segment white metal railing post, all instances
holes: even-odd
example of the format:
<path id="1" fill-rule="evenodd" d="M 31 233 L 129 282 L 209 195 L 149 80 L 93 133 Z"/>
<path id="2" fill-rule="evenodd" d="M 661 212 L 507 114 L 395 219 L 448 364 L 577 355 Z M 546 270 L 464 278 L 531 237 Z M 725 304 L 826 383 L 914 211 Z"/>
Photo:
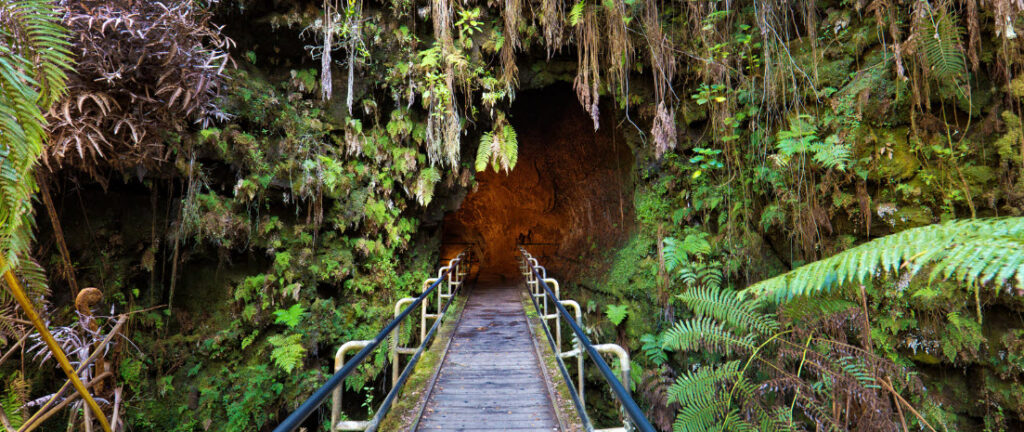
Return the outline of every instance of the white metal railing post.
<path id="1" fill-rule="evenodd" d="M 608 353 L 617 355 L 620 365 L 620 369 L 622 384 L 627 393 L 631 392 L 630 359 L 629 353 L 625 349 L 619 345 L 610 343 L 606 344 L 593 345 L 593 348 L 600 353 Z M 633 430 L 628 417 L 625 412 L 622 412 L 623 422 L 623 431 L 629 431 Z M 606 431 L 618 431 L 618 428 L 603 430 Z"/>
<path id="2" fill-rule="evenodd" d="M 426 337 L 426 326 L 427 318 L 432 318 L 436 317 L 436 314 L 428 314 L 427 310 L 429 302 L 426 298 L 421 303 L 421 326 L 420 339 L 421 343 Z M 437 278 L 429 278 L 424 280 L 423 287 L 424 287 L 422 291 L 427 289 L 431 285 L 439 279 Z"/>
<path id="3" fill-rule="evenodd" d="M 365 421 L 353 421 L 339 422 L 342 404 L 342 395 L 344 384 L 343 382 L 333 391 L 332 398 L 331 429 L 338 431 L 342 431 L 365 430 L 369 422 Z M 358 340 L 356 341 L 348 341 L 341 346 L 336 353 L 334 365 L 334 370 L 338 372 L 344 365 L 344 357 L 347 352 L 352 350 L 361 349 L 373 342 L 369 340 Z"/>
<path id="4" fill-rule="evenodd" d="M 582 345 L 575 333 L 573 335 L 573 349 L 559 354 L 560 358 L 576 357 L 577 361 L 577 373 L 578 377 L 577 392 L 582 406 L 585 408 L 584 387 L 584 364 Z M 573 300 L 559 300 L 563 306 L 568 306 L 574 309 L 576 320 L 578 324 L 582 327 L 582 311 L 579 303 Z"/>
<path id="5" fill-rule="evenodd" d="M 398 341 L 401 336 L 402 324 L 399 323 L 391 340 L 391 356 L 393 373 L 392 374 L 392 385 L 397 382 L 400 369 L 399 366 L 399 354 L 410 354 L 415 353 L 416 349 L 407 347 L 400 347 Z M 412 297 L 407 297 L 398 300 L 395 305 L 394 312 L 395 318 L 399 315 L 405 305 L 415 302 L 416 298 Z"/>
<path id="6" fill-rule="evenodd" d="M 562 348 L 561 343 L 560 315 L 557 311 L 552 314 L 547 314 L 546 301 L 545 304 L 545 312 L 544 321 L 546 326 L 549 319 L 555 319 L 556 323 L 555 322 L 556 344 L 557 350 L 556 355 L 560 353 Z M 558 281 L 552 278 L 544 278 L 543 282 L 554 287 L 555 301 L 560 301 L 560 289 Z"/>

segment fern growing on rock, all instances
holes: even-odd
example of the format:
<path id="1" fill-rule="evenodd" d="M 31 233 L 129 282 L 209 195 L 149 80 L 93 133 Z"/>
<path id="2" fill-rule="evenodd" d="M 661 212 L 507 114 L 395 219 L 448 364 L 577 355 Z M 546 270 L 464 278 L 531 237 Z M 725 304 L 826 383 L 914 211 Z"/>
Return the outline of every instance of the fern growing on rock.
<path id="1" fill-rule="evenodd" d="M 920 392 L 921 387 L 916 378 L 891 362 L 852 342 L 861 333 L 862 311 L 850 302 L 805 299 L 787 304 L 779 316 L 763 312 L 766 303 L 759 299 L 743 298 L 736 291 L 698 284 L 677 298 L 696 314 L 693 318 L 677 323 L 662 335 L 665 349 L 703 355 L 710 362 L 703 362 L 680 375 L 667 391 L 668 403 L 679 403 L 679 408 L 673 427 L 676 432 L 716 430 L 724 431 L 861 430 L 893 430 L 899 427 L 898 412 L 908 410 L 897 390 Z M 925 418 L 913 418 L 918 424 L 931 427 Z"/>

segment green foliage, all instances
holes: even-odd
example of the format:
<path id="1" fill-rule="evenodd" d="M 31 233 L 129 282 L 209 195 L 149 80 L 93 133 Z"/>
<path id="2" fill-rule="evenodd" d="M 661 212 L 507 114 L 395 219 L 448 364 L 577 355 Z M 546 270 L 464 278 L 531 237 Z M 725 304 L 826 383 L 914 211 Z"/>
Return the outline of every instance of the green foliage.
<path id="1" fill-rule="evenodd" d="M 279 309 L 274 311 L 273 314 L 276 317 L 275 324 L 284 324 L 289 328 L 293 328 L 300 324 L 306 312 L 306 308 L 297 303 L 286 309 Z"/>
<path id="2" fill-rule="evenodd" d="M 1011 111 L 1007 110 L 1002 112 L 1000 116 L 1007 128 L 1006 133 L 998 138 L 995 142 L 995 146 L 999 154 L 1003 159 L 1020 164 L 1022 163 L 1021 143 L 1024 138 L 1024 133 L 1020 117 L 1016 115 Z"/>
<path id="3" fill-rule="evenodd" d="M 615 305 L 611 304 L 606 306 L 605 313 L 606 315 L 611 322 L 617 326 L 625 320 L 629 314 L 628 307 L 627 305 Z"/>
<path id="4" fill-rule="evenodd" d="M 962 77 L 967 71 L 966 62 L 962 47 L 961 36 L 962 31 L 955 21 L 955 15 L 948 11 L 943 3 L 935 7 L 927 6 L 928 18 L 917 35 L 921 43 L 927 70 L 937 81 L 950 80 L 956 80 Z"/>
<path id="5" fill-rule="evenodd" d="M 677 297 L 691 308 L 696 315 L 713 317 L 717 321 L 744 332 L 750 332 L 764 335 L 776 333 L 781 325 L 772 316 L 759 312 L 757 303 L 742 300 L 731 290 L 705 286 L 699 286 L 691 288 Z"/>
<path id="6" fill-rule="evenodd" d="M 286 373 L 291 373 L 293 369 L 302 365 L 306 352 L 306 348 L 301 344 L 302 334 L 292 334 L 287 336 L 281 335 L 275 335 L 268 338 L 268 342 L 274 347 L 270 356 L 274 363 Z"/>
<path id="7" fill-rule="evenodd" d="M 707 236 L 707 232 L 698 232 L 694 233 L 690 233 L 681 241 L 668 237 L 663 240 L 664 244 L 663 252 L 664 256 L 666 269 L 670 272 L 675 272 L 682 271 L 691 260 L 700 256 L 708 256 L 711 252 L 711 244 L 706 240 Z"/>
<path id="8" fill-rule="evenodd" d="M 518 142 L 515 130 L 511 125 L 505 124 L 500 127 L 496 126 L 494 130 L 486 133 L 481 137 L 477 152 L 475 167 L 478 172 L 486 170 L 489 164 L 495 172 L 503 169 L 506 173 L 514 168 L 518 159 Z"/>
<path id="9" fill-rule="evenodd" d="M 777 148 L 779 152 L 775 159 L 781 166 L 788 166 L 793 156 L 811 155 L 812 159 L 826 169 L 836 169 L 842 171 L 849 165 L 851 158 L 851 150 L 849 146 L 840 142 L 835 135 L 829 136 L 823 143 L 817 135 L 818 131 L 815 118 L 811 116 L 802 114 L 790 117 L 788 130 L 779 131 L 777 135 Z"/>
<path id="10" fill-rule="evenodd" d="M 989 218 L 984 219 L 957 220 L 907 230 L 871 241 L 828 258 L 804 266 L 785 274 L 754 284 L 744 292 L 754 295 L 769 297 L 777 301 L 790 299 L 803 295 L 815 295 L 849 283 L 864 283 L 880 272 L 894 274 L 905 268 L 913 276 L 926 267 L 931 267 L 929 280 L 944 278 L 977 285 L 992 284 L 1000 288 L 1013 279 L 1018 287 L 1024 286 L 1024 218 Z"/>
<path id="11" fill-rule="evenodd" d="M 891 394 L 881 388 L 879 379 L 902 376 L 896 366 L 844 341 L 848 336 L 844 314 L 816 315 L 797 314 L 807 321 L 780 322 L 773 315 L 762 312 L 764 304 L 755 299 L 741 298 L 735 291 L 699 286 L 678 297 L 695 313 L 695 317 L 678 323 L 663 334 L 664 347 L 695 353 L 705 353 L 710 362 L 680 375 L 667 392 L 669 401 L 680 405 L 673 427 L 675 431 L 727 430 L 732 431 L 786 431 L 817 427 L 835 431 L 867 427 L 873 431 L 897 426 L 896 419 L 876 416 L 880 409 L 890 410 Z M 863 404 L 838 413 L 830 409 L 845 400 L 856 400 Z"/>
<path id="12" fill-rule="evenodd" d="M 568 18 L 568 24 L 572 27 L 576 27 L 579 23 L 582 18 L 586 4 L 586 0 L 578 0 L 572 7 L 569 13 Z"/>
<path id="13" fill-rule="evenodd" d="M 656 366 L 660 366 L 664 364 L 668 361 L 668 355 L 663 346 L 662 338 L 652 334 L 645 334 L 641 336 L 640 341 L 642 345 L 641 349 L 647 359 Z"/>
<path id="14" fill-rule="evenodd" d="M 65 93 L 66 70 L 70 69 L 72 61 L 69 51 L 68 32 L 60 23 L 61 15 L 49 0 L 1 0 L 0 5 L 0 251 L 12 267 L 18 267 L 19 257 L 27 254 L 32 236 L 33 217 L 32 198 L 37 188 L 34 172 L 47 136 L 43 114 Z M 41 287 L 29 285 L 28 289 L 38 292 Z"/>
<path id="15" fill-rule="evenodd" d="M 23 407 L 28 400 L 29 390 L 29 384 L 22 376 L 20 372 L 15 372 L 4 382 L 6 390 L 0 396 L 0 408 L 8 421 L 12 427 L 17 428 L 23 425 L 25 418 L 25 411 Z"/>

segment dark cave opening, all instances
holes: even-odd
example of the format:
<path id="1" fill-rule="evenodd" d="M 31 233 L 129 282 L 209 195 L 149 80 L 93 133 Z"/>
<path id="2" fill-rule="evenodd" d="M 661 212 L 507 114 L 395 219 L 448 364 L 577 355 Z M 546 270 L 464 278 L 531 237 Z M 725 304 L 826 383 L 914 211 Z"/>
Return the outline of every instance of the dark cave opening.
<path id="1" fill-rule="evenodd" d="M 588 260 L 622 241 L 633 225 L 633 155 L 615 123 L 614 106 L 602 106 L 601 128 L 595 131 L 589 114 L 583 110 L 568 82 L 521 93 L 512 107 L 509 118 L 518 135 L 518 163 L 510 173 L 487 171 L 478 173 L 475 186 L 455 211 L 447 214 L 444 220 L 444 241 L 452 250 L 468 243 L 477 244 L 482 272 L 511 277 L 516 275 L 515 246 L 523 242 L 533 254 L 544 260 L 550 271 L 562 275 L 576 274 Z"/>

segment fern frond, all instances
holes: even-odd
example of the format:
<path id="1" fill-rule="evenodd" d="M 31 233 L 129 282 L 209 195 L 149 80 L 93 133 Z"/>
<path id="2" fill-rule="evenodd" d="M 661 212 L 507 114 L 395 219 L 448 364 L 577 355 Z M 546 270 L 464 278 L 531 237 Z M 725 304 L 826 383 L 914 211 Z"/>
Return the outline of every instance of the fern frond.
<path id="1" fill-rule="evenodd" d="M 967 70 L 965 57 L 961 38 L 962 30 L 956 23 L 952 14 L 940 5 L 938 10 L 931 14 L 931 18 L 919 34 L 923 54 L 930 72 L 936 80 L 950 80 L 960 78 Z"/>
<path id="2" fill-rule="evenodd" d="M 714 318 L 718 321 L 743 331 L 755 331 L 763 335 L 769 335 L 775 333 L 780 327 L 779 323 L 769 315 L 757 311 L 757 300 L 741 299 L 735 291 L 713 287 L 693 287 L 677 297 L 699 316 L 709 316 Z"/>
<path id="3" fill-rule="evenodd" d="M 491 159 L 493 135 L 490 131 L 482 135 L 478 146 L 475 167 L 476 171 L 479 172 L 486 170 L 488 164 Z"/>
<path id="4" fill-rule="evenodd" d="M 724 329 L 722 324 L 717 322 L 712 317 L 699 317 L 690 320 L 678 322 L 663 334 L 663 345 L 669 349 L 687 351 L 693 351 L 704 348 L 716 351 L 721 351 L 730 354 L 734 352 L 746 352 L 754 349 L 755 343 L 753 335 L 747 334 L 741 337 L 735 335 L 729 331 Z"/>
<path id="5" fill-rule="evenodd" d="M 681 405 L 687 405 L 697 403 L 707 403 L 711 399 L 717 397 L 714 390 L 723 388 L 723 383 L 731 384 L 737 379 L 740 366 L 740 360 L 733 360 L 717 367 L 711 366 L 703 366 L 694 371 L 690 371 L 678 377 L 674 384 L 670 386 L 667 392 L 669 403 L 677 402 Z"/>
<path id="6" fill-rule="evenodd" d="M 958 220 L 910 229 L 868 242 L 825 259 L 814 262 L 782 275 L 754 284 L 742 293 L 771 298 L 779 302 L 799 296 L 820 294 L 847 283 L 862 283 L 879 273 L 895 274 L 904 268 L 913 274 L 925 267 L 934 266 L 930 278 L 942 277 L 965 283 L 978 283 L 1002 286 L 1012 281 L 1019 287 L 1024 287 L 1024 217 Z"/>
<path id="7" fill-rule="evenodd" d="M 52 3 L 44 0 L 0 0 L 0 253 L 7 259 L 9 268 L 19 268 L 19 256 L 26 255 L 32 239 L 32 198 L 37 188 L 33 172 L 43 149 L 46 136 L 43 113 L 65 92 L 65 72 L 71 65 L 67 30 L 60 25 L 60 17 Z"/>

